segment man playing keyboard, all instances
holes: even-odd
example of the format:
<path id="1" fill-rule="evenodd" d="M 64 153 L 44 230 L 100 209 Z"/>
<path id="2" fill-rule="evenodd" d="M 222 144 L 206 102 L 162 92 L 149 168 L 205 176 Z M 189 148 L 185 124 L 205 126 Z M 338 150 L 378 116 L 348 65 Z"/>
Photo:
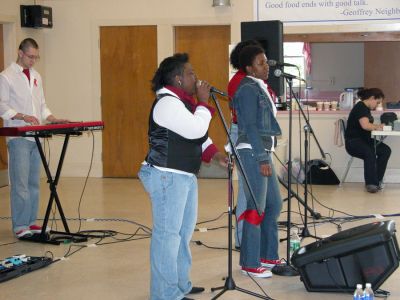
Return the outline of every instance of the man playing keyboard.
<path id="1" fill-rule="evenodd" d="M 37 42 L 30 37 L 22 41 L 19 47 L 17 62 L 13 63 L 0 74 L 0 116 L 4 121 L 4 127 L 18 127 L 30 125 L 38 125 L 44 122 L 59 123 L 69 121 L 55 118 L 46 105 L 44 95 L 41 76 L 33 67 L 39 58 L 39 48 Z M 39 200 L 40 156 L 34 139 L 27 137 L 7 137 L 9 172 L 12 225 L 16 238 L 28 237 L 41 232 L 42 228 L 36 224 Z"/>

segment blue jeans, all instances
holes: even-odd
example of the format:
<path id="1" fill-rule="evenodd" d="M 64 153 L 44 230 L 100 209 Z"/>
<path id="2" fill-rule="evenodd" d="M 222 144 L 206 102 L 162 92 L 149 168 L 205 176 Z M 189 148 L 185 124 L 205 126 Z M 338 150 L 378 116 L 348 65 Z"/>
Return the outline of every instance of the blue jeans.
<path id="1" fill-rule="evenodd" d="M 190 292 L 192 285 L 190 278 L 190 272 L 192 261 L 190 249 L 190 241 L 196 224 L 198 192 L 197 179 L 193 174 L 193 176 L 163 171 L 157 169 L 148 165 L 143 165 L 139 173 L 139 177 L 151 199 L 153 224 L 150 252 L 151 268 L 151 277 L 150 300 L 175 300 L 182 299 L 184 295 Z"/>
<path id="2" fill-rule="evenodd" d="M 239 170 L 237 168 L 238 179 L 238 183 L 237 198 L 235 214 L 236 218 L 235 237 L 235 246 L 240 248 L 241 244 L 242 235 L 243 227 L 243 222 L 242 220 L 238 220 L 240 216 L 246 209 L 246 199 L 243 187 L 243 179 L 241 174 Z M 231 123 L 230 130 L 230 134 L 233 145 L 235 145 L 238 137 L 238 125 L 233 123 Z"/>
<path id="3" fill-rule="evenodd" d="M 8 141 L 9 165 L 9 170 L 11 209 L 13 231 L 17 232 L 28 227 L 36 222 L 38 209 L 39 199 L 40 162 L 40 156 L 35 142 L 22 138 L 16 138 Z"/>
<path id="4" fill-rule="evenodd" d="M 257 213 L 244 220 L 242 242 L 240 256 L 240 265 L 246 267 L 255 268 L 260 266 L 260 258 L 271 260 L 279 259 L 278 250 L 278 220 L 282 206 L 282 202 L 278 182 L 273 164 L 271 161 L 272 172 L 272 176 L 266 177 L 261 175 L 260 170 L 259 162 L 255 160 L 255 155 L 252 149 L 239 149 L 238 151 L 250 184 L 255 196 L 254 202 L 247 187 L 243 187 L 247 201 L 247 212 L 255 212 L 258 208 L 258 212 L 265 213 L 259 224 L 252 222 L 260 216 Z"/>

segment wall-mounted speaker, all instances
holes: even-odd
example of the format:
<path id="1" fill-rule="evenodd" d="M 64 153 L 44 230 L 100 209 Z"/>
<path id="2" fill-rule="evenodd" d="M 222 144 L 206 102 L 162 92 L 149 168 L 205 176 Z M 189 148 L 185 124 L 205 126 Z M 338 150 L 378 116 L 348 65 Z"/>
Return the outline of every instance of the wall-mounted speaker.
<path id="1" fill-rule="evenodd" d="M 20 7 L 21 23 L 21 27 L 38 28 L 52 28 L 53 26 L 52 12 L 52 8 L 39 5 L 21 5 Z"/>
<path id="2" fill-rule="evenodd" d="M 353 292 L 357 284 L 371 283 L 374 291 L 399 267 L 399 248 L 395 233 L 395 221 L 386 221 L 384 222 L 375 222 L 346 230 L 333 235 L 328 238 L 320 240 L 299 249 L 293 255 L 291 261 L 294 266 L 298 269 L 302 280 L 307 290 L 311 292 Z"/>
<path id="3" fill-rule="evenodd" d="M 280 21 L 255 21 L 251 22 L 241 22 L 241 41 L 252 39 L 259 41 L 263 47 L 266 53 L 267 58 L 275 60 L 279 62 L 283 62 L 284 57 L 283 52 L 283 23 Z M 284 81 L 283 77 L 275 77 L 273 73 L 276 68 L 270 68 L 268 83 L 278 96 L 284 95 Z"/>

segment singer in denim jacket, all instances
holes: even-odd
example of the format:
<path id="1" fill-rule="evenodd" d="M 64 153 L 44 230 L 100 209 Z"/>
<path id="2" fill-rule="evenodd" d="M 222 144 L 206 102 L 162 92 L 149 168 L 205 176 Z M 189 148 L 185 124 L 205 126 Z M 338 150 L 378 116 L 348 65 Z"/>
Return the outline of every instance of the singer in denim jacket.
<path id="1" fill-rule="evenodd" d="M 278 248 L 278 226 L 277 222 L 282 205 L 278 183 L 272 160 L 272 154 L 275 146 L 276 136 L 281 135 L 281 130 L 276 118 L 276 108 L 268 91 L 268 87 L 265 81 L 268 77 L 269 68 L 265 54 L 263 49 L 257 46 L 248 46 L 242 50 L 240 57 L 241 68 L 246 71 L 247 75 L 241 82 L 233 100 L 233 106 L 237 113 L 238 121 L 238 138 L 236 146 L 241 161 L 255 199 L 254 200 L 246 184 L 244 186 L 247 203 L 247 209 L 237 219 L 244 220 L 243 227 L 243 233 L 240 256 L 240 264 L 244 274 L 256 277 L 269 277 L 273 274 L 268 269 L 279 263 Z"/>
<path id="2" fill-rule="evenodd" d="M 275 139 L 270 137 L 281 135 L 281 129 L 275 117 L 273 109 L 273 105 L 265 91 L 263 91 L 257 82 L 247 75 L 241 82 L 237 91 L 237 95 L 234 99 L 234 108 L 241 111 L 240 117 L 238 113 L 238 121 L 242 126 L 239 125 L 237 144 L 243 143 L 247 143 L 251 144 L 254 152 L 258 161 L 266 161 L 270 162 L 270 156 L 266 149 L 270 152 Z M 245 99 L 244 101 L 240 101 L 240 99 Z"/>

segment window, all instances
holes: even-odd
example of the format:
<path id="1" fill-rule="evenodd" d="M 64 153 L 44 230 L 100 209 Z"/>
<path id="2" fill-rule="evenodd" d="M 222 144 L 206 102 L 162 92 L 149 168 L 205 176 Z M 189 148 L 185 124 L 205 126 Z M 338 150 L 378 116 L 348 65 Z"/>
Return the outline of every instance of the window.
<path id="1" fill-rule="evenodd" d="M 294 67 L 285 67 L 285 73 L 289 73 L 302 78 L 306 78 L 305 61 L 305 55 L 303 54 L 304 42 L 290 42 L 288 43 L 284 43 L 284 62 L 292 64 L 297 66 L 298 70 Z M 293 80 L 293 87 L 298 87 L 301 83 L 297 80 Z"/>

